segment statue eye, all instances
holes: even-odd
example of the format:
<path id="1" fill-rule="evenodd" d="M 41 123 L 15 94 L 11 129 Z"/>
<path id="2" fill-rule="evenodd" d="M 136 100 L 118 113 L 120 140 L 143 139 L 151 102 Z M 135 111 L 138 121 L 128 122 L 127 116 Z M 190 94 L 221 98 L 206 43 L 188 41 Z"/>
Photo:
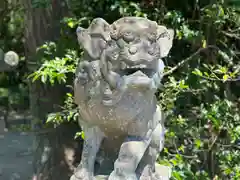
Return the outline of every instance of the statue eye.
<path id="1" fill-rule="evenodd" d="M 135 35 L 131 32 L 124 32 L 123 37 L 124 41 L 129 42 L 130 42 L 134 41 L 135 37 Z"/>

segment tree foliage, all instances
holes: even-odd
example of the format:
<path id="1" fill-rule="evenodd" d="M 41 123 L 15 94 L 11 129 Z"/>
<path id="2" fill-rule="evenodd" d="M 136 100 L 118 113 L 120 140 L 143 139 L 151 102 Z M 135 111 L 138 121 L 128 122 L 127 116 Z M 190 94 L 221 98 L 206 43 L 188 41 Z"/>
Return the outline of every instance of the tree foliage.
<path id="1" fill-rule="evenodd" d="M 20 62 L 16 70 L 17 71 L 1 72 L 0 75 L 0 107 L 11 106 L 13 109 L 16 105 L 19 109 L 22 105 L 22 110 L 28 106 L 28 100 L 26 83 L 25 78 L 26 66 L 24 59 L 23 36 L 23 29 L 24 25 L 23 16 L 23 9 L 21 5 L 19 0 L 12 1 L 6 0 L 2 0 L 0 8 L 0 48 L 5 52 L 14 51 L 21 57 Z"/>

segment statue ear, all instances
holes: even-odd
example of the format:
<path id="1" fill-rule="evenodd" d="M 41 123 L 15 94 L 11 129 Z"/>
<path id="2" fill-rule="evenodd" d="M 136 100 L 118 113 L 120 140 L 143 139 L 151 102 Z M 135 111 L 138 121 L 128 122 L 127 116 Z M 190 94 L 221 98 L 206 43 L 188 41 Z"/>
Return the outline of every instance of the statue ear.
<path id="1" fill-rule="evenodd" d="M 85 29 L 81 27 L 78 27 L 76 32 L 77 34 L 79 44 L 83 47 L 84 51 L 85 52 L 93 59 L 99 59 L 102 51 L 105 47 L 106 46 L 106 42 L 110 40 L 110 26 L 106 21 L 101 18 L 97 18 L 93 20 L 88 29 Z"/>
<path id="2" fill-rule="evenodd" d="M 158 26 L 157 32 L 158 34 L 158 42 L 160 46 L 161 59 L 162 58 L 167 56 L 169 52 L 172 47 L 174 35 L 174 30 L 170 29 L 168 29 L 164 26 Z"/>

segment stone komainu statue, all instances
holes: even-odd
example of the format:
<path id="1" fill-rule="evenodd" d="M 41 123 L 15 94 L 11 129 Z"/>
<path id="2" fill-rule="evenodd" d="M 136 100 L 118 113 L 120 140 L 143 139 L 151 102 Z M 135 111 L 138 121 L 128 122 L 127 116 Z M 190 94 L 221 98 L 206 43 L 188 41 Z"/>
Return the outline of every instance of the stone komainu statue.
<path id="1" fill-rule="evenodd" d="M 164 128 L 162 114 L 156 100 L 155 93 L 159 85 L 163 75 L 164 65 L 161 58 L 167 56 L 172 46 L 173 36 L 173 31 L 163 26 L 159 26 L 156 22 L 143 18 L 135 17 L 125 17 L 116 21 L 110 25 L 104 19 L 98 18 L 93 20 L 88 29 L 78 27 L 77 32 L 78 40 L 84 51 L 83 59 L 79 63 L 76 74 L 74 85 L 75 102 L 78 103 L 80 116 L 79 123 L 85 134 L 84 144 L 81 161 L 74 174 L 70 179 L 85 180 L 101 179 L 97 174 L 106 174 L 103 179 L 114 180 L 135 180 L 156 179 L 160 180 L 161 173 L 157 172 L 155 162 L 161 149 L 162 151 L 164 140 Z"/>

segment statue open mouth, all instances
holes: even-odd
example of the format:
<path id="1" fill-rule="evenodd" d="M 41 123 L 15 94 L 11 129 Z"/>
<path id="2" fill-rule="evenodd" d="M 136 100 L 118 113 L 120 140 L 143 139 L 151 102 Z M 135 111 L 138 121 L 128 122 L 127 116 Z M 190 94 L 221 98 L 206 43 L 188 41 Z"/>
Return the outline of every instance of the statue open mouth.
<path id="1" fill-rule="evenodd" d="M 141 90 L 139 91 L 148 92 L 150 91 L 153 92 L 157 89 L 160 82 L 159 80 L 160 74 L 157 67 L 153 68 L 150 65 L 146 64 L 140 64 L 132 66 L 126 65 L 124 62 L 124 65 L 119 68 L 113 69 L 115 68 L 110 68 L 110 69 L 107 74 L 107 82 L 114 87 L 116 87 L 111 90 L 109 89 L 104 92 L 103 101 L 104 104 L 108 106 L 112 106 L 112 105 L 117 103 L 121 98 L 124 92 L 128 89 L 128 90 L 132 88 L 138 88 Z M 109 62 L 108 65 L 110 65 Z"/>
<path id="2" fill-rule="evenodd" d="M 128 67 L 126 68 L 118 71 L 118 74 L 122 76 L 129 76 L 135 74 L 139 76 L 145 76 L 149 78 L 153 78 L 151 77 L 157 72 L 153 69 L 145 67 L 147 66 L 145 65 L 136 65 L 138 66 Z"/>
<path id="3" fill-rule="evenodd" d="M 130 67 L 132 68 L 128 68 L 119 71 L 119 74 L 122 78 L 124 82 L 127 86 L 141 87 L 145 86 L 146 87 L 150 87 L 152 80 L 153 75 L 156 73 L 153 69 L 145 68 L 138 68 Z"/>
<path id="4" fill-rule="evenodd" d="M 116 81 L 113 83 L 117 85 L 117 89 L 125 89 L 130 87 L 139 88 L 144 88 L 153 89 L 157 88 L 159 84 L 158 83 L 160 77 L 158 65 L 157 67 L 153 67 L 153 65 L 144 64 L 140 64 L 131 66 L 125 64 L 125 63 L 121 63 L 123 64 L 119 70 L 119 68 L 110 70 L 109 75 L 110 77 L 111 75 L 110 81 Z M 160 64 L 158 63 L 162 60 L 159 60 L 159 62 L 155 64 Z"/>

